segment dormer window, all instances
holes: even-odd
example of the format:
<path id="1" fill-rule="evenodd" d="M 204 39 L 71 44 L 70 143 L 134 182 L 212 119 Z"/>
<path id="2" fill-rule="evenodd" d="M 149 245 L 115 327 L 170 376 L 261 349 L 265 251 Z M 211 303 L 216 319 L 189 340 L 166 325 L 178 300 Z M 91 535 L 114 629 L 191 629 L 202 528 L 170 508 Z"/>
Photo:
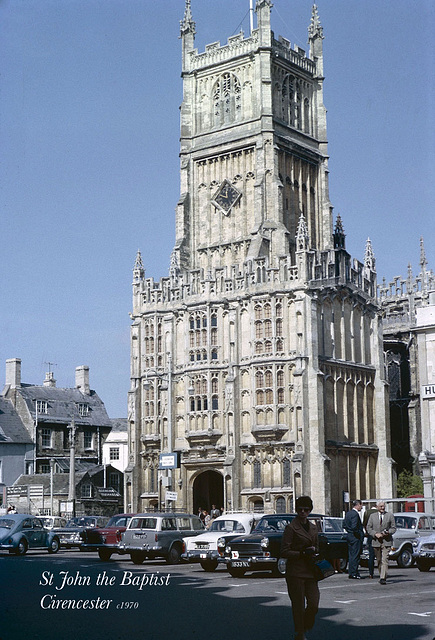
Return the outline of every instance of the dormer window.
<path id="1" fill-rule="evenodd" d="M 78 412 L 81 417 L 85 417 L 88 415 L 89 411 L 89 405 L 85 403 L 79 403 L 78 406 Z"/>
<path id="2" fill-rule="evenodd" d="M 47 414 L 48 412 L 48 404 L 46 401 L 38 400 L 36 402 L 36 410 L 38 414 Z"/>

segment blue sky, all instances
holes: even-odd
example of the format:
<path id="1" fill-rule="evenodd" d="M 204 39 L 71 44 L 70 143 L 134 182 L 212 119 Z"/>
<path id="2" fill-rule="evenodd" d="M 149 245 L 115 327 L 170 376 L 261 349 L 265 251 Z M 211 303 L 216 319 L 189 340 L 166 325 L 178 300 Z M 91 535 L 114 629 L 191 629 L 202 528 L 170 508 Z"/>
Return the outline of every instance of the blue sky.
<path id="1" fill-rule="evenodd" d="M 174 238 L 174 211 L 179 193 L 178 148 L 181 95 L 179 22 L 184 12 L 184 0 L 1 0 L 0 5 L 0 203 L 1 209 L 0 372 L 7 358 L 21 357 L 23 382 L 41 384 L 50 361 L 59 387 L 73 387 L 75 366 L 89 364 L 91 386 L 99 393 L 111 417 L 125 417 L 129 384 L 129 337 L 132 270 L 137 249 L 141 249 L 147 276 L 166 277 Z M 330 194 L 335 212 L 342 216 L 349 253 L 362 260 L 366 239 L 371 238 L 377 262 L 378 280 L 406 274 L 409 261 L 416 275 L 419 270 L 419 239 L 423 235 L 430 268 L 435 268 L 434 191 L 434 61 L 435 4 L 430 0 L 318 0 L 318 9 L 324 32 L 325 84 L 330 162 Z M 249 29 L 249 0 L 191 0 L 198 48 Z M 273 0 L 272 30 L 305 49 L 312 3 L 307 0 Z"/>

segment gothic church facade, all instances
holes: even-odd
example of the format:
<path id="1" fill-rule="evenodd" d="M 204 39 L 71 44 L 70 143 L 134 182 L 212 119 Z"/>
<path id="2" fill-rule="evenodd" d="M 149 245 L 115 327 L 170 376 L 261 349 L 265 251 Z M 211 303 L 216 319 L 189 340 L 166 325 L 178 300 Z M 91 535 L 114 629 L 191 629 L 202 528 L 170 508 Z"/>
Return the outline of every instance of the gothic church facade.
<path id="1" fill-rule="evenodd" d="M 194 48 L 195 26 L 189 0 L 181 24 L 183 94 L 181 110 L 180 197 L 176 210 L 176 239 L 168 275 L 158 282 L 146 277 L 140 252 L 134 266 L 131 338 L 131 388 L 129 394 L 129 466 L 127 472 L 128 503 L 132 510 L 148 510 L 162 503 L 167 488 L 178 495 L 172 506 L 189 511 L 215 503 L 227 509 L 254 509 L 266 511 L 292 511 L 298 494 L 312 494 L 317 512 L 340 514 L 344 493 L 365 499 L 393 495 L 393 469 L 388 438 L 386 385 L 382 360 L 382 336 L 376 294 L 375 260 L 368 240 L 363 264 L 352 258 L 345 249 L 345 236 L 339 216 L 334 224 L 329 196 L 326 112 L 323 102 L 323 31 L 314 5 L 309 30 L 309 53 L 270 31 L 271 0 L 256 1 L 257 26 L 247 38 L 241 33 L 228 39 L 227 44 L 213 43 L 200 52 Z M 177 452 L 179 466 L 168 474 L 158 469 L 161 452 Z"/>

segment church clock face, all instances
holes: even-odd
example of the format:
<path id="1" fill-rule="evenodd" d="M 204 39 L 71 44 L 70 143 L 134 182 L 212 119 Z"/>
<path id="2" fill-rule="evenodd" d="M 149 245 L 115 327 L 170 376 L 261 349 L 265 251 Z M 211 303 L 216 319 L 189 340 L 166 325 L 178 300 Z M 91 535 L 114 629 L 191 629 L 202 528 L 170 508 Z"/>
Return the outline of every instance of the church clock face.
<path id="1" fill-rule="evenodd" d="M 226 215 L 230 213 L 232 207 L 238 202 L 241 197 L 241 192 L 236 189 L 226 178 L 220 186 L 218 190 L 212 199 L 212 203 Z"/>

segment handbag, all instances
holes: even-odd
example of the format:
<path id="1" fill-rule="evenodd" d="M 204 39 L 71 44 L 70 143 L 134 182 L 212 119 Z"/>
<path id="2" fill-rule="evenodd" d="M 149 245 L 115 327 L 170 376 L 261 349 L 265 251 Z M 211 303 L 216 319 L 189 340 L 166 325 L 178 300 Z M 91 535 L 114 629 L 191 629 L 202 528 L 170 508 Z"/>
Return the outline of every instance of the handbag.
<path id="1" fill-rule="evenodd" d="M 314 576 L 317 581 L 322 580 L 335 574 L 335 570 L 329 561 L 325 559 L 314 561 L 313 565 L 314 571 Z"/>

